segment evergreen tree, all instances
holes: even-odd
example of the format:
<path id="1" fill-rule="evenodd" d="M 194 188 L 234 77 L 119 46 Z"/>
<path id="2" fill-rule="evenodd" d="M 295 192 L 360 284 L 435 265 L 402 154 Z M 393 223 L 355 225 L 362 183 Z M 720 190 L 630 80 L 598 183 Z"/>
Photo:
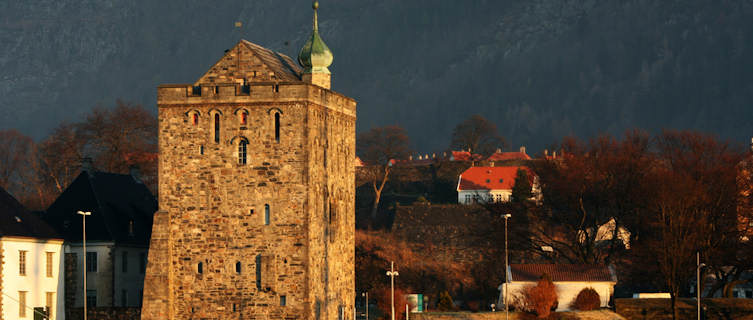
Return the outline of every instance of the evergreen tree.
<path id="1" fill-rule="evenodd" d="M 529 200 L 532 196 L 532 186 L 528 174 L 527 169 L 519 168 L 516 176 L 514 185 L 512 191 L 512 202 L 520 203 Z"/>

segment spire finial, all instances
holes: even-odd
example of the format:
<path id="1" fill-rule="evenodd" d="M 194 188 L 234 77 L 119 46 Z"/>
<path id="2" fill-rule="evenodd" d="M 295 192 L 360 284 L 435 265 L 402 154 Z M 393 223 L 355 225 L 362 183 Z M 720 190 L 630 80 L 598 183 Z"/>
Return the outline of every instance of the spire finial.
<path id="1" fill-rule="evenodd" d="M 314 11 L 313 18 L 313 28 L 314 32 L 318 32 L 318 17 L 317 10 L 319 6 L 319 4 L 317 0 L 316 0 L 314 1 L 313 2 L 312 7 Z"/>

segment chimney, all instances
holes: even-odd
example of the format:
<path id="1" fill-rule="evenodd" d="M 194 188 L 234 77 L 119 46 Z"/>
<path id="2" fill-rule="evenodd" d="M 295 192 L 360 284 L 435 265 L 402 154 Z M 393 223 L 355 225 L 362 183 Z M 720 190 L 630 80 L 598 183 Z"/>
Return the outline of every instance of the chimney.
<path id="1" fill-rule="evenodd" d="M 86 172 L 91 176 L 94 172 L 93 163 L 92 158 L 88 157 L 84 157 L 81 161 L 81 172 Z"/>
<path id="2" fill-rule="evenodd" d="M 526 153 L 526 149 L 525 146 L 521 146 L 519 150 L 521 154 L 522 153 Z"/>
<path id="3" fill-rule="evenodd" d="M 141 179 L 140 169 L 138 165 L 132 165 L 130 166 L 129 167 L 129 173 L 136 183 L 143 183 L 143 181 Z"/>

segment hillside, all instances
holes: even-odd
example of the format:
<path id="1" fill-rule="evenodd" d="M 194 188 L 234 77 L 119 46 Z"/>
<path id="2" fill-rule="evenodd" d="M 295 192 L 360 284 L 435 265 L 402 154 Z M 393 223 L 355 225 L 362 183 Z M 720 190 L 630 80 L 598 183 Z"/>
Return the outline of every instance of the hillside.
<path id="1" fill-rule="evenodd" d="M 627 128 L 689 128 L 712 132 L 744 143 L 753 129 L 753 1 L 665 0 L 548 1 L 544 0 L 414 1 L 389 0 L 375 1 L 322 0 L 320 14 L 322 36 L 334 53 L 333 88 L 359 100 L 359 132 L 375 125 L 400 124 L 407 129 L 418 152 L 431 152 L 446 147 L 453 126 L 471 113 L 479 113 L 494 121 L 514 148 L 525 143 L 533 151 L 548 147 L 565 135 L 589 136 L 601 132 L 620 133 Z M 208 2 L 195 0 L 136 1 L 46 0 L 42 1 L 3 1 L 0 5 L 0 128 L 16 128 L 39 139 L 62 120 L 73 120 L 97 104 L 112 105 L 116 97 L 153 107 L 158 83 L 191 83 L 241 37 L 294 56 L 310 31 L 311 10 L 307 1 L 273 0 Z M 241 30 L 233 27 L 235 20 L 244 22 Z"/>

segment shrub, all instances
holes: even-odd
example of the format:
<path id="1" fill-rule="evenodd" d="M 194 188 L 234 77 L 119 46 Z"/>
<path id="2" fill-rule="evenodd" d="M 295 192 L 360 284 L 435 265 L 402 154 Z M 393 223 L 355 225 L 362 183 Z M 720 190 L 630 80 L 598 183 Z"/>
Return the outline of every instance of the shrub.
<path id="1" fill-rule="evenodd" d="M 448 291 L 443 291 L 440 295 L 439 300 L 437 304 L 437 309 L 440 311 L 450 311 L 454 310 L 454 304 L 450 295 Z"/>
<path id="2" fill-rule="evenodd" d="M 556 289 L 549 276 L 545 274 L 541 278 L 536 285 L 527 289 L 524 293 L 527 307 L 536 313 L 539 318 L 544 318 L 548 317 L 552 309 L 557 302 L 557 298 Z"/>
<path id="3" fill-rule="evenodd" d="M 577 310 L 580 310 L 584 311 L 597 309 L 600 307 L 601 303 L 599 294 L 592 288 L 588 287 L 581 290 L 573 303 L 572 307 Z"/>
<path id="4" fill-rule="evenodd" d="M 376 299 L 377 305 L 381 312 L 389 318 L 391 313 L 391 291 L 389 287 L 381 287 L 374 289 L 374 298 Z M 398 287 L 394 288 L 395 319 L 403 319 L 405 314 L 405 305 L 409 304 L 406 298 L 406 294 L 410 291 L 406 291 Z"/>

